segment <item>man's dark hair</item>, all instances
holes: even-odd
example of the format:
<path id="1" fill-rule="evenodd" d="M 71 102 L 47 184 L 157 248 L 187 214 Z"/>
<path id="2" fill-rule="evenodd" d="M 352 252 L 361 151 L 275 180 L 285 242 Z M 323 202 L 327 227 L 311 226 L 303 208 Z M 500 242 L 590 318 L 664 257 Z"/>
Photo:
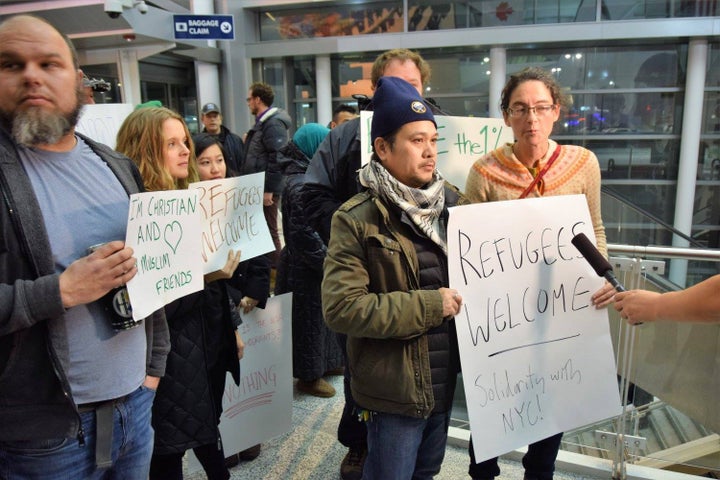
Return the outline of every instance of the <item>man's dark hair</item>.
<path id="1" fill-rule="evenodd" d="M 273 89 L 269 84 L 261 82 L 255 82 L 250 85 L 249 89 L 251 97 L 258 97 L 266 106 L 270 107 L 273 103 L 275 98 Z"/>
<path id="2" fill-rule="evenodd" d="M 349 104 L 339 104 L 333 111 L 332 115 L 333 121 L 337 121 L 337 117 L 340 113 L 345 112 L 355 115 L 357 115 L 358 114 L 357 109 L 353 106 Z"/>

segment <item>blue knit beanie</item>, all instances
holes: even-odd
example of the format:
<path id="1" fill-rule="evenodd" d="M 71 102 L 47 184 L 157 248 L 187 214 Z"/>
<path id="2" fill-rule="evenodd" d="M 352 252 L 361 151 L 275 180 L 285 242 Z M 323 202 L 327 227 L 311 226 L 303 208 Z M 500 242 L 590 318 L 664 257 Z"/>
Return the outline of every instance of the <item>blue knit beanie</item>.
<path id="1" fill-rule="evenodd" d="M 325 137 L 330 131 L 330 129 L 317 123 L 309 123 L 300 127 L 295 133 L 292 139 L 293 143 L 306 155 L 308 159 L 311 159 Z"/>
<path id="2" fill-rule="evenodd" d="M 376 138 L 383 137 L 400 129 L 404 124 L 419 121 L 427 120 L 431 121 L 437 126 L 432 112 L 429 106 L 414 87 L 404 80 L 397 77 L 380 77 L 372 100 L 373 108 L 373 115 L 371 129 L 371 137 L 373 145 Z"/>

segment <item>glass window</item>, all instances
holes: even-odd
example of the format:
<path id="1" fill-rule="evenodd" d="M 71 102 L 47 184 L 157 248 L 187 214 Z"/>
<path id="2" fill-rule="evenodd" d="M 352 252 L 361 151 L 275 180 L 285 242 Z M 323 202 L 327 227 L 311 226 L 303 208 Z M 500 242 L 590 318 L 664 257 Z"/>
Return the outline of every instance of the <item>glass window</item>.
<path id="1" fill-rule="evenodd" d="M 513 73 L 529 66 L 537 66 L 554 72 L 561 86 L 575 90 L 580 89 L 670 88 L 676 87 L 684 82 L 680 61 L 686 57 L 686 46 L 669 46 L 628 48 L 624 47 L 600 48 L 578 48 L 570 47 L 559 49 L 536 51 L 521 50 L 508 52 L 508 73 Z"/>
<path id="2" fill-rule="evenodd" d="M 285 98 L 284 79 L 284 68 L 283 60 L 278 58 L 279 59 L 267 59 L 262 62 L 262 79 L 258 80 L 266 83 L 272 87 L 275 97 L 273 102 L 273 106 L 277 106 L 283 108 L 287 105 L 287 99 Z"/>
<path id="3" fill-rule="evenodd" d="M 296 130 L 303 125 L 317 121 L 317 106 L 315 101 L 295 101 L 295 130 Z"/>
<path id="4" fill-rule="evenodd" d="M 624 93 L 602 93 L 572 94 L 572 105 L 566 110 L 562 110 L 560 119 L 555 125 L 554 135 L 572 134 L 603 134 L 624 135 L 656 133 L 659 139 L 671 135 L 677 135 L 680 124 L 683 94 L 674 92 L 646 92 L 638 89 Z"/>
<path id="5" fill-rule="evenodd" d="M 315 85 L 316 79 L 315 62 L 314 58 L 303 58 L 295 57 L 293 60 L 293 69 L 294 99 L 302 99 L 315 98 L 317 95 Z"/>
<path id="6" fill-rule="evenodd" d="M 267 41 L 300 38 L 328 37 L 393 32 L 402 32 L 404 28 L 403 10 L 402 1 L 397 0 L 383 1 L 345 5 L 334 5 L 330 8 L 326 5 L 315 7 L 307 7 L 287 9 L 268 9 L 259 11 L 260 33 L 261 41 Z"/>

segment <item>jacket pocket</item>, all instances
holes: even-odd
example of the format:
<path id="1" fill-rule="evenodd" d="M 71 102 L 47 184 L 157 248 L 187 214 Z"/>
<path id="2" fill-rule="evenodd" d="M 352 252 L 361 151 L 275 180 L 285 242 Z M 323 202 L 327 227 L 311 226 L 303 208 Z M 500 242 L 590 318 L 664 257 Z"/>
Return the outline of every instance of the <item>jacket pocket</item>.
<path id="1" fill-rule="evenodd" d="M 370 291 L 374 293 L 379 293 L 395 291 L 408 291 L 407 275 L 409 270 L 404 259 L 400 244 L 394 239 L 390 237 L 382 235 L 375 235 L 368 237 L 367 244 L 369 287 Z"/>
<path id="2" fill-rule="evenodd" d="M 355 387 L 365 395 L 380 401 L 396 404 L 414 405 L 419 402 L 418 376 L 415 375 L 411 341 L 388 339 L 348 338 L 348 356 L 352 369 L 351 374 Z"/>

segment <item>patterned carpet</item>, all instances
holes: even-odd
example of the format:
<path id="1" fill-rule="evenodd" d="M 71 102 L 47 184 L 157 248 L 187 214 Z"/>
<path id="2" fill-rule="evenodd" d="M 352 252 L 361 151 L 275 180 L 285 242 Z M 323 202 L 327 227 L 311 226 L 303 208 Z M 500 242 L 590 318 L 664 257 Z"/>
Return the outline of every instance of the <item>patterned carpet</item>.
<path id="1" fill-rule="evenodd" d="M 343 404 L 342 387 L 342 376 L 326 377 L 338 392 L 333 398 L 318 398 L 294 391 L 293 410 L 293 428 L 291 432 L 275 438 L 263 444 L 260 456 L 252 462 L 242 462 L 231 470 L 231 479 L 239 480 L 340 480 L 339 467 L 346 450 L 337 442 L 336 431 Z M 448 445 L 444 462 L 437 480 L 452 480 L 469 478 L 467 471 L 468 457 L 466 447 L 460 446 Z M 521 480 L 523 476 L 522 466 L 517 462 L 501 458 L 500 463 L 502 474 L 496 480 Z M 609 476 L 599 477 L 557 472 L 554 480 L 597 480 L 609 478 Z M 203 472 L 185 476 L 186 480 L 201 480 L 206 478 Z"/>

